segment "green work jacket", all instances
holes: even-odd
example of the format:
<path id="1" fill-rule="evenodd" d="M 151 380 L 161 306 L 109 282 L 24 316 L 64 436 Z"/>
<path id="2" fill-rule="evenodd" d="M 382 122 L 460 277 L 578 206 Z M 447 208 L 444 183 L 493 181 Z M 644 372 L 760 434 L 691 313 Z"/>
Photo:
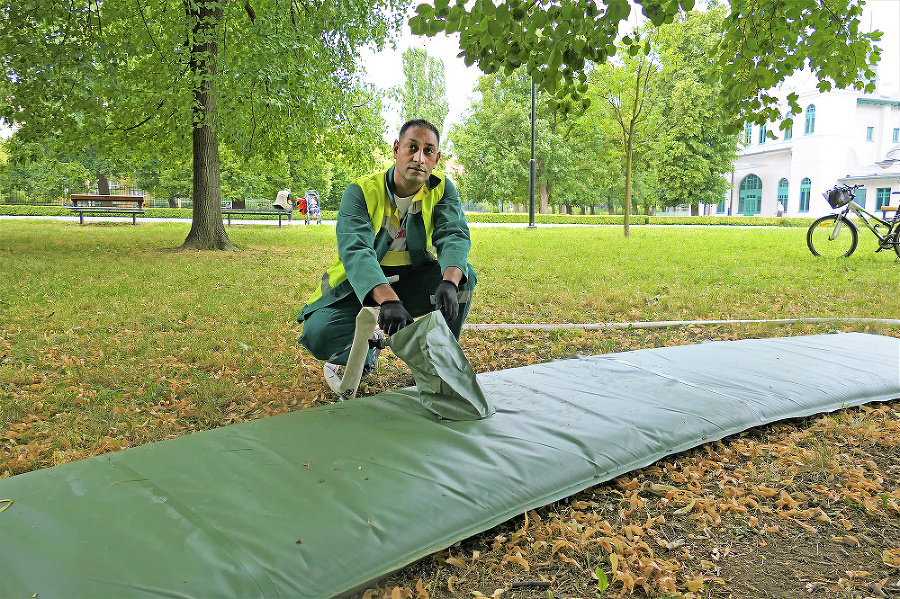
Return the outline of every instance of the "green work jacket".
<path id="1" fill-rule="evenodd" d="M 338 216 L 336 230 L 338 254 L 331 266 L 325 272 L 318 286 L 306 303 L 299 317 L 302 322 L 313 311 L 355 293 L 362 304 L 373 288 L 388 281 L 382 269 L 382 263 L 392 241 L 384 225 L 389 218 L 399 228 L 400 223 L 394 198 L 393 166 L 387 170 L 360 177 L 348 186 L 343 195 Z M 439 172 L 433 172 L 426 183 L 415 196 L 407 218 L 406 231 L 410 266 L 415 267 L 436 259 L 442 271 L 454 265 L 463 272 L 463 283 L 469 276 L 468 254 L 471 247 L 470 234 L 457 191 L 452 182 Z M 421 202 L 421 211 L 415 209 L 415 202 Z"/>

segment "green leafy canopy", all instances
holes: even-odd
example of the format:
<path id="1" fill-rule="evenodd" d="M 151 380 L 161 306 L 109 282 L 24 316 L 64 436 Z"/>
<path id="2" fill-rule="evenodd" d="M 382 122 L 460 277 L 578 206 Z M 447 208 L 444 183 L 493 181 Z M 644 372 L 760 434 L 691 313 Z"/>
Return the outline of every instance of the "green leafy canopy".
<path id="1" fill-rule="evenodd" d="M 880 51 L 872 43 L 880 38 L 880 32 L 863 33 L 858 26 L 862 8 L 861 0 L 731 0 L 724 33 L 710 54 L 719 63 L 719 76 L 726 82 L 720 101 L 733 126 L 748 120 L 760 123 L 778 119 L 777 99 L 764 92 L 807 65 L 826 87 L 870 89 Z M 413 34 L 432 36 L 460 32 L 461 56 L 467 65 L 477 64 L 485 74 L 522 67 L 542 90 L 552 95 L 564 113 L 578 108 L 586 109 L 590 102 L 577 89 L 584 82 L 587 63 L 602 63 L 615 54 L 620 24 L 631 16 L 631 5 L 625 0 L 512 0 L 495 5 L 491 0 L 477 0 L 468 7 L 466 0 L 436 0 L 431 4 L 420 4 L 409 23 Z M 635 0 L 654 27 L 673 22 L 680 12 L 694 10 L 694 0 Z M 627 37 L 623 39 L 628 55 L 651 52 L 650 45 L 638 38 Z M 794 101 L 789 110 L 800 112 Z"/>

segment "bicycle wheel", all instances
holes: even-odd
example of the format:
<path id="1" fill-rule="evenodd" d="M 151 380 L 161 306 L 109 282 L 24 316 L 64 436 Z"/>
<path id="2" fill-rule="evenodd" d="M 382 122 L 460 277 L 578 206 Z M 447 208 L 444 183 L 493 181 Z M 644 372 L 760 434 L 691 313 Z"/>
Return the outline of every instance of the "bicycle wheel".
<path id="1" fill-rule="evenodd" d="M 810 227 L 807 234 L 807 244 L 813 255 L 827 257 L 846 257 L 851 255 L 856 249 L 858 242 L 858 232 L 854 224 L 846 218 L 836 214 L 818 218 Z"/>

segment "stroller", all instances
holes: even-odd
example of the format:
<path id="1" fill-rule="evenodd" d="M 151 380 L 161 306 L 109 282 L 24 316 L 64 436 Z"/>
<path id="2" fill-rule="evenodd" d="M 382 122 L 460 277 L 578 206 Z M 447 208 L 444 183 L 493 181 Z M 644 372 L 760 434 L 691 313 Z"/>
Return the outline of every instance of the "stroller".
<path id="1" fill-rule="evenodd" d="M 305 195 L 305 197 L 302 201 L 305 205 L 305 210 L 302 212 L 305 219 L 305 224 L 309 224 L 310 219 L 315 219 L 318 224 L 322 224 L 322 220 L 319 202 L 319 194 L 314 190 L 308 190 Z"/>

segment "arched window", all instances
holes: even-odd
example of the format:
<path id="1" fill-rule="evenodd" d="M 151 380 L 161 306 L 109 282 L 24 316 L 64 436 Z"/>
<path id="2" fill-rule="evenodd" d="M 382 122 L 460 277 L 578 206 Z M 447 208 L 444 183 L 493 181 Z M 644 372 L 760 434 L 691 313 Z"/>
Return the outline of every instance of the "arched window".
<path id="1" fill-rule="evenodd" d="M 760 213 L 762 183 L 759 177 L 753 174 L 749 174 L 741 181 L 739 189 L 739 194 L 738 213 L 746 215 L 752 215 Z"/>
<path id="2" fill-rule="evenodd" d="M 811 104 L 807 106 L 805 118 L 805 124 L 804 135 L 814 134 L 815 124 L 815 106 Z"/>
<path id="3" fill-rule="evenodd" d="M 788 194 L 789 184 L 787 178 L 783 178 L 779 181 L 778 192 L 778 201 L 781 202 L 784 211 L 787 212 L 788 202 Z"/>
<path id="4" fill-rule="evenodd" d="M 792 139 L 793 120 L 794 116 L 792 113 L 786 114 L 786 120 L 789 119 L 791 120 L 792 124 L 784 130 L 784 140 L 787 141 Z"/>
<path id="5" fill-rule="evenodd" d="M 811 189 L 811 180 L 808 178 L 804 178 L 801 183 L 800 190 L 799 212 L 808 212 L 809 210 L 810 195 Z"/>

